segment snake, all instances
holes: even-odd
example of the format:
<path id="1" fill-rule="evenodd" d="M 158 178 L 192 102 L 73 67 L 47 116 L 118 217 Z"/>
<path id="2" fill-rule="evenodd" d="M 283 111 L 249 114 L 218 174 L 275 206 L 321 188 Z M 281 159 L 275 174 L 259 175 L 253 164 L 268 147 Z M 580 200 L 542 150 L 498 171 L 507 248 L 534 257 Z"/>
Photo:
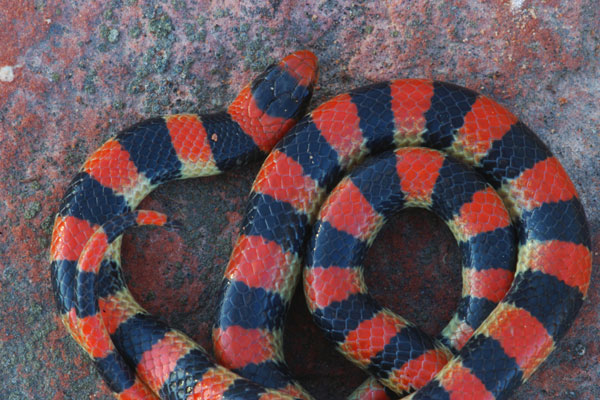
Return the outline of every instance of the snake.
<path id="1" fill-rule="evenodd" d="M 101 376 L 118 399 L 311 399 L 289 372 L 282 351 L 283 324 L 302 265 L 306 300 L 316 324 L 344 355 L 374 376 L 357 389 L 351 398 L 468 399 L 506 399 L 537 370 L 567 331 L 587 295 L 591 274 L 590 236 L 585 214 L 572 181 L 545 144 L 516 116 L 488 97 L 454 84 L 423 79 L 402 79 L 359 87 L 327 101 L 305 115 L 319 72 L 315 54 L 301 49 L 268 68 L 243 89 L 225 112 L 201 115 L 181 114 L 149 119 L 123 130 L 92 153 L 68 186 L 55 220 L 50 251 L 52 284 L 60 317 L 70 334 L 91 357 Z M 155 187 L 172 180 L 217 174 L 267 156 L 253 184 L 240 233 L 225 271 L 213 339 L 216 361 L 183 333 L 172 328 L 140 307 L 127 289 L 120 265 L 120 246 L 123 229 L 141 225 L 176 226 L 166 215 L 134 209 Z M 369 296 L 362 277 L 362 258 L 388 216 L 404 207 L 429 207 L 449 225 L 463 255 L 463 295 L 456 313 L 438 338 L 430 338 L 404 319 L 379 305 Z"/>

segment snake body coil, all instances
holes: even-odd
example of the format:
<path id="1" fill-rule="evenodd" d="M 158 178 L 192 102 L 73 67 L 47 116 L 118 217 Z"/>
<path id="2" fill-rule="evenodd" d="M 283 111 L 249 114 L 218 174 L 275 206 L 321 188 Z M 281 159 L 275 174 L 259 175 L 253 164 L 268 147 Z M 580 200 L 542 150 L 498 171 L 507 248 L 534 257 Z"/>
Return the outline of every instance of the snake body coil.
<path id="1" fill-rule="evenodd" d="M 119 398 L 218 399 L 309 398 L 288 373 L 282 354 L 282 329 L 307 243 L 305 286 L 309 307 L 318 323 L 338 348 L 398 395 L 417 388 L 411 399 L 504 399 L 534 372 L 570 326 L 587 292 L 591 271 L 590 239 L 585 216 L 574 187 L 561 165 L 534 133 L 497 103 L 472 91 L 448 83 L 406 79 L 366 86 L 331 99 L 294 124 L 307 107 L 317 75 L 316 57 L 308 51 L 296 52 L 266 71 L 240 93 L 226 113 L 202 116 L 177 115 L 145 121 L 125 130 L 90 156 L 67 190 L 55 222 L 51 249 L 53 285 L 61 316 L 70 333 L 92 357 L 106 381 Z M 242 229 L 225 273 L 220 311 L 213 333 L 217 364 L 184 335 L 149 315 L 133 300 L 122 279 L 119 258 L 120 234 L 125 227 L 145 224 L 164 225 L 168 220 L 154 212 L 131 212 L 152 189 L 169 180 L 215 174 L 270 152 L 254 183 Z M 386 217 L 396 207 L 411 206 L 430 207 L 450 223 L 463 254 L 464 295 L 459 310 L 438 340 L 423 336 L 413 326 L 368 299 L 359 267 L 362 255 Z M 402 146 L 423 146 L 441 150 L 471 167 L 460 167 L 450 158 L 428 149 L 406 149 L 384 154 L 354 170 L 326 200 L 327 194 L 347 171 L 367 156 Z M 372 379 L 355 392 L 355 397 L 393 396 Z M 516 273 L 505 265 L 515 242 L 518 246 Z M 509 251 L 501 257 L 488 254 L 494 247 Z M 493 186 L 508 209 L 506 213 L 488 185 Z M 473 170 L 483 175 L 489 184 L 481 182 Z M 516 226 L 516 241 L 511 227 L 510 219 Z M 309 229 L 316 222 L 312 238 Z"/>

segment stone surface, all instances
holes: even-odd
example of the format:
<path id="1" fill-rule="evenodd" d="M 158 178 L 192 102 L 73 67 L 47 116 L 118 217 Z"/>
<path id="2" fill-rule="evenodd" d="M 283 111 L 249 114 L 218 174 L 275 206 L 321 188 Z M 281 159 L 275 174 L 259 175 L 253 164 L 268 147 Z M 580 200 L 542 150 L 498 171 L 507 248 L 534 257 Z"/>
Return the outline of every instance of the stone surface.
<path id="1" fill-rule="evenodd" d="M 52 222 L 65 187 L 89 153 L 124 127 L 149 116 L 186 111 L 204 111 L 224 107 L 251 76 L 271 62 L 298 48 L 314 50 L 321 62 L 321 81 L 313 105 L 354 86 L 396 77 L 430 77 L 469 86 L 492 97 L 510 108 L 552 148 L 574 181 L 586 209 L 592 231 L 594 270 L 589 296 L 571 330 L 539 371 L 514 395 L 513 399 L 600 399 L 600 289 L 598 268 L 600 260 L 600 136 L 599 81 L 600 12 L 595 0 L 403 2 L 271 0 L 267 1 L 114 0 L 110 1 L 0 0 L 0 212 L 0 399 L 108 399 L 113 398 L 89 362 L 57 320 L 50 284 L 48 251 Z M 153 193 L 141 206 L 166 212 L 185 222 L 184 231 L 175 234 L 157 230 L 139 230 L 125 236 L 122 256 L 133 292 L 142 304 L 210 349 L 209 333 L 221 274 L 235 239 L 256 165 L 220 177 L 168 184 Z M 408 210 L 388 225 L 370 253 L 370 286 L 379 300 L 434 333 L 448 320 L 458 299 L 460 256 L 447 228 L 426 212 Z M 317 398 L 343 398 L 364 375 L 330 349 L 311 322 L 299 292 L 286 327 L 286 352 L 292 369 Z"/>

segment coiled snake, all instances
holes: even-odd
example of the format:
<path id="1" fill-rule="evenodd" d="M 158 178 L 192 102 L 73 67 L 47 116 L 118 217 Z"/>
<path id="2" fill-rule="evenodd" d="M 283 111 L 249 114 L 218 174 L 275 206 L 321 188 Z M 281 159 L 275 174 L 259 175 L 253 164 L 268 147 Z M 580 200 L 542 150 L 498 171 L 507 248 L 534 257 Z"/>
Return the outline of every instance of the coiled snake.
<path id="1" fill-rule="evenodd" d="M 282 356 L 282 327 L 303 259 L 306 298 L 315 320 L 341 351 L 379 379 L 388 389 L 370 379 L 352 395 L 356 398 L 383 398 L 409 393 L 411 399 L 504 399 L 534 372 L 570 326 L 587 293 L 591 271 L 590 239 L 585 216 L 575 188 L 557 159 L 527 126 L 497 103 L 468 89 L 437 81 L 404 79 L 362 87 L 333 98 L 303 117 L 317 79 L 317 60 L 310 51 L 298 51 L 269 68 L 242 91 L 226 112 L 208 115 L 175 115 L 147 120 L 124 130 L 95 151 L 69 185 L 55 222 L 51 246 L 52 282 L 61 317 L 73 337 L 92 357 L 102 376 L 118 398 L 239 399 L 309 398 L 308 394 L 291 378 Z M 190 339 L 148 314 L 135 302 L 124 284 L 119 262 L 120 233 L 129 226 L 174 224 L 158 212 L 132 211 L 151 190 L 168 181 L 218 173 L 269 154 L 252 187 L 245 218 L 225 274 L 219 315 L 213 334 L 217 365 Z M 405 206 L 429 207 L 448 223 L 463 253 L 463 296 L 458 311 L 438 339 L 428 337 L 411 324 L 378 305 L 367 294 L 360 265 L 366 249 L 389 214 Z M 378 155 L 361 167 L 353 168 L 371 154 Z M 353 171 L 326 197 L 349 168 Z M 445 152 L 419 148 L 391 149 L 420 145 Z"/>

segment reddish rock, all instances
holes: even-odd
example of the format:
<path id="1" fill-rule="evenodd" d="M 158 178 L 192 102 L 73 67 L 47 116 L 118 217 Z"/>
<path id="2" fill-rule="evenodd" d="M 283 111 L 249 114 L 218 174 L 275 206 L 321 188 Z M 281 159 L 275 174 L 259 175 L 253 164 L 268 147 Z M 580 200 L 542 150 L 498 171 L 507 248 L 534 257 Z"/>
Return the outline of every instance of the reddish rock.
<path id="1" fill-rule="evenodd" d="M 187 111 L 204 111 L 224 107 L 254 73 L 294 49 L 309 48 L 321 60 L 321 81 L 313 105 L 356 85 L 397 77 L 430 77 L 469 86 L 491 96 L 510 108 L 550 146 L 572 177 L 588 215 L 593 239 L 594 269 L 589 295 L 573 327 L 533 378 L 518 390 L 513 399 L 600 399 L 600 350 L 597 339 L 600 333 L 599 251 L 600 247 L 600 145 L 599 74 L 600 12 L 595 0 L 530 2 L 526 1 L 383 2 L 319 1 L 295 2 L 287 0 L 254 1 L 122 0 L 99 2 L 0 0 L 0 172 L 0 399 L 108 399 L 113 398 L 90 363 L 59 323 L 51 290 L 48 251 L 53 218 L 69 180 L 92 151 L 122 128 L 148 116 Z M 125 235 L 122 255 L 132 291 L 142 304 L 210 349 L 209 331 L 217 299 L 215 295 L 243 214 L 245 198 L 259 165 L 220 177 L 168 184 L 154 192 L 141 206 L 163 211 L 185 222 L 185 229 L 176 233 L 147 228 Z M 434 333 L 445 324 L 458 300 L 460 256 L 449 232 L 437 219 L 421 211 L 406 211 L 389 226 L 369 254 L 370 286 L 378 299 Z M 333 351 L 313 325 L 298 292 L 286 328 L 286 350 L 292 370 L 318 398 L 342 398 L 363 375 Z"/>

